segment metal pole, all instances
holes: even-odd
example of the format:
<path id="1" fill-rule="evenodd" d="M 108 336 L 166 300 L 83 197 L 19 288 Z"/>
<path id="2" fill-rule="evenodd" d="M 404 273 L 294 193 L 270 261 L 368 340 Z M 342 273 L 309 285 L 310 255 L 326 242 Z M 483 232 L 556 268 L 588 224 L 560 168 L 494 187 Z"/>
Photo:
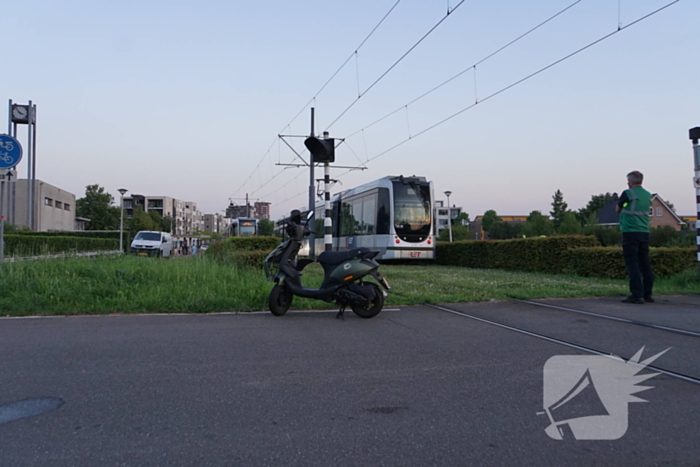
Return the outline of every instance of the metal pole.
<path id="1" fill-rule="evenodd" d="M 4 219 L 1 215 L 0 218 L 0 265 L 1 267 L 4 261 Z"/>
<path id="2" fill-rule="evenodd" d="M 698 267 L 700 272 L 700 146 L 699 142 L 700 138 L 700 127 L 696 127 L 689 130 L 689 136 L 692 141 L 694 154 L 695 175 L 694 179 L 694 183 L 696 190 L 696 200 L 697 211 L 696 232 L 697 256 Z"/>
<path id="3" fill-rule="evenodd" d="M 120 252 L 123 252 L 123 218 L 124 214 L 123 207 L 123 194 L 120 194 L 120 241 L 119 246 Z"/>
<path id="4" fill-rule="evenodd" d="M 332 218 L 331 201 L 329 188 L 330 180 L 330 162 L 324 162 L 324 188 L 325 206 L 324 229 L 324 235 L 325 251 L 333 251 L 332 224 Z"/>
<path id="5" fill-rule="evenodd" d="M 32 201 L 32 191 L 33 187 L 31 182 L 32 154 L 31 138 L 32 136 L 31 113 L 31 101 L 29 101 L 28 116 L 30 119 L 28 125 L 27 124 L 28 130 L 27 165 L 27 214 L 26 212 L 27 220 L 27 227 L 31 230 L 33 230 Z"/>
<path id="6" fill-rule="evenodd" d="M 32 134 L 32 139 L 31 143 L 32 147 L 32 193 L 33 191 L 32 200 L 32 215 L 34 230 L 37 230 L 38 225 L 38 209 L 36 197 L 37 196 L 36 187 L 36 136 L 37 132 L 36 125 L 37 109 L 36 105 L 32 105 L 30 100 L 29 105 L 30 105 L 31 117 L 30 125 L 33 129 Z"/>
<path id="7" fill-rule="evenodd" d="M 449 199 L 449 195 L 448 198 L 448 219 L 449 235 L 449 239 L 450 243 L 453 242 L 452 223 L 452 212 L 450 203 Z"/>
<path id="8" fill-rule="evenodd" d="M 310 178 L 309 195 L 309 211 L 314 213 L 311 219 L 315 222 L 315 187 L 314 164 L 313 156 L 309 155 Z M 312 260 L 315 256 L 315 235 L 312 228 L 312 232 L 309 237 L 309 256 Z M 314 132 L 315 130 L 314 126 L 315 120 L 315 108 L 311 107 L 311 129 L 310 136 L 315 136 Z"/>

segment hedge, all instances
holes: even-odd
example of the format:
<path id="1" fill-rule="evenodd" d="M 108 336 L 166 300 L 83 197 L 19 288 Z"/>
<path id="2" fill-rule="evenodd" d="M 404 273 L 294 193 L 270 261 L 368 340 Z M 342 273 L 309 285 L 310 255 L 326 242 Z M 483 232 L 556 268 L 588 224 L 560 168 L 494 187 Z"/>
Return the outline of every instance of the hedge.
<path id="1" fill-rule="evenodd" d="M 249 237 L 233 237 L 220 241 L 212 242 L 206 252 L 206 255 L 220 261 L 232 262 L 243 266 L 262 267 L 262 263 L 269 253 L 277 247 L 281 240 L 279 237 L 269 236 L 253 236 Z"/>
<path id="2" fill-rule="evenodd" d="M 488 269 L 500 269 L 554 273 L 569 273 L 584 276 L 624 279 L 627 275 L 621 246 L 601 247 L 596 237 L 590 236 L 556 236 L 509 240 L 467 241 L 449 243 L 437 242 L 436 264 Z M 696 265 L 696 248 L 650 248 L 650 257 L 655 277 L 667 277 L 681 272 Z"/>
<path id="3" fill-rule="evenodd" d="M 114 250 L 118 250 L 118 243 L 120 235 L 120 231 L 87 231 L 51 231 L 47 232 L 41 231 L 18 231 L 7 235 L 13 235 L 35 237 L 75 237 L 101 239 L 117 239 L 117 246 Z M 129 247 L 131 243 L 131 233 L 124 229 L 123 236 L 124 251 L 129 251 Z"/>
<path id="4" fill-rule="evenodd" d="M 5 244 L 5 248 L 4 252 L 6 256 L 29 256 L 62 253 L 63 252 L 75 252 L 108 251 L 118 250 L 119 244 L 118 239 L 95 238 L 88 238 L 72 236 L 54 236 L 22 235 L 10 234 L 4 236 Z"/>
<path id="5" fill-rule="evenodd" d="M 571 235 L 571 236 L 537 237 L 524 239 L 465 241 L 449 243 L 437 242 L 436 264 L 459 266 L 474 268 L 503 269 L 555 273 L 563 271 L 568 260 L 566 254 L 569 249 L 575 248 L 599 246 L 598 240 L 592 236 Z"/>
<path id="6" fill-rule="evenodd" d="M 585 276 L 590 276 L 619 279 L 627 279 L 627 274 L 621 247 L 596 247 L 592 248 L 581 248 L 569 250 L 565 255 L 567 264 L 564 272 Z M 650 248 L 650 258 L 655 277 L 668 277 L 682 272 L 697 265 L 696 253 L 698 249 L 692 248 Z"/>

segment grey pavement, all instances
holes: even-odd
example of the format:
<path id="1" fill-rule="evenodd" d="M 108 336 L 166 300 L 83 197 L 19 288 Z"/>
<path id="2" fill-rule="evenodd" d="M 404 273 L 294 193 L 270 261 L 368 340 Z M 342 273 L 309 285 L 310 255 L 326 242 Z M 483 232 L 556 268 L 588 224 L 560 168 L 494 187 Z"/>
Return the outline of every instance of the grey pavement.
<path id="1" fill-rule="evenodd" d="M 120 315 L 0 320 L 0 420 L 5 406 L 27 400 L 63 401 L 55 410 L 0 424 L 0 466 L 153 465 L 700 465 L 700 385 L 660 375 L 645 384 L 654 388 L 638 395 L 649 402 L 629 404 L 629 428 L 623 437 L 614 441 L 553 440 L 543 432 L 549 423 L 543 412 L 543 366 L 550 357 L 585 353 L 429 307 L 417 306 L 384 311 L 374 319 L 363 320 L 349 313 L 344 321 L 334 319 L 333 313 L 291 312 L 280 318 L 270 314 L 166 315 Z M 700 340 L 616 323 L 576 322 L 581 317 L 550 313 L 551 324 L 538 308 L 513 301 L 447 306 L 569 337 L 580 331 L 580 340 L 626 352 L 647 345 L 645 356 L 671 343 L 674 347 L 653 364 L 696 371 Z M 591 300 L 568 301 L 573 308 L 591 307 Z"/>

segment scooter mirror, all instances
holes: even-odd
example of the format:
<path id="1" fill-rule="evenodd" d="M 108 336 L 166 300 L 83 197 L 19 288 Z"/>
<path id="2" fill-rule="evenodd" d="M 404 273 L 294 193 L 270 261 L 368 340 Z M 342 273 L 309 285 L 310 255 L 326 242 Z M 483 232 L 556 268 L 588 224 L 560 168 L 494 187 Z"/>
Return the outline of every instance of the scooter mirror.
<path id="1" fill-rule="evenodd" d="M 301 213 L 300 211 L 295 209 L 296 210 L 291 211 L 290 218 L 290 222 L 296 224 L 301 224 Z"/>
<path id="2" fill-rule="evenodd" d="M 314 211 L 309 211 L 307 215 L 307 220 L 306 218 L 307 223 L 312 219 L 314 215 Z"/>

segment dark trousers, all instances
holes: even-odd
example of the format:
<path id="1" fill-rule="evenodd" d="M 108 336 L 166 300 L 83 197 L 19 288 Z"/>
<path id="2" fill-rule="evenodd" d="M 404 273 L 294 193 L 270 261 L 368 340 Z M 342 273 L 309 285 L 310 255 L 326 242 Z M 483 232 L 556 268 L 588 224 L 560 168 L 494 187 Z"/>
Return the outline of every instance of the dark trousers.
<path id="1" fill-rule="evenodd" d="M 650 297 L 652 293 L 654 278 L 649 257 L 649 233 L 645 232 L 622 232 L 622 238 L 623 254 L 630 282 L 630 288 L 631 296 L 637 298 Z"/>

